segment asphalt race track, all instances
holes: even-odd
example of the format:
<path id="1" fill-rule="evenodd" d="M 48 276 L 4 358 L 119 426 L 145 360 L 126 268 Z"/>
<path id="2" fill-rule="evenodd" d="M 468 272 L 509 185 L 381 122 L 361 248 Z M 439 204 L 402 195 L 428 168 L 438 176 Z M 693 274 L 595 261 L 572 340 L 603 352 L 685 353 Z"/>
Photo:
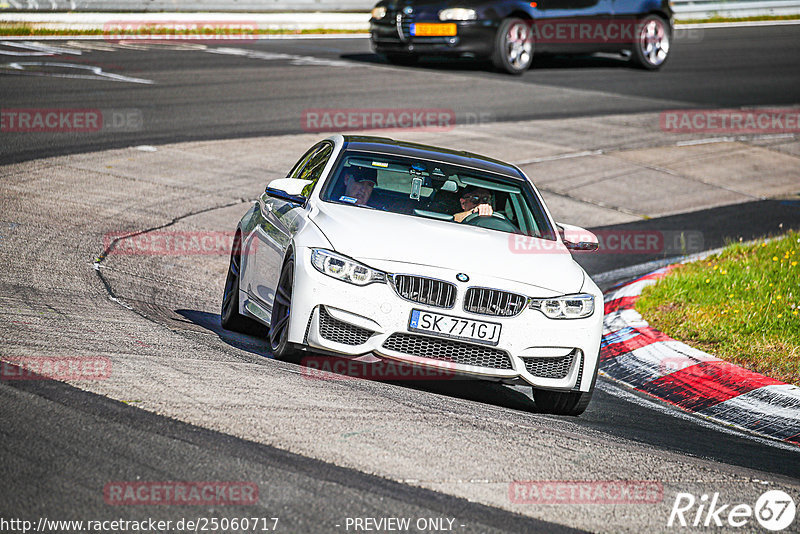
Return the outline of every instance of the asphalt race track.
<path id="1" fill-rule="evenodd" d="M 218 139 L 303 132 L 302 113 L 308 108 L 375 108 L 388 107 L 445 108 L 454 110 L 460 125 L 486 120 L 506 121 L 693 108 L 796 104 L 800 85 L 800 45 L 797 25 L 726 29 L 684 30 L 675 35 L 674 54 L 660 73 L 648 73 L 632 69 L 618 59 L 601 57 L 537 58 L 534 68 L 518 79 L 486 70 L 488 66 L 467 61 L 454 64 L 432 61 L 413 68 L 391 68 L 370 52 L 367 39 L 288 40 L 181 43 L 159 46 L 137 41 L 122 45 L 100 41 L 59 42 L 75 55 L 21 57 L 0 55 L 1 62 L 66 63 L 74 67 L 27 66 L 23 72 L 0 66 L 3 108 L 60 107 L 139 111 L 142 123 L 129 125 L 130 131 L 105 131 L 71 135 L 21 134 L 5 137 L 0 150 L 0 162 L 10 162 L 78 151 L 203 139 Z M 111 74 L 154 81 L 150 84 L 46 76 L 32 79 L 46 73 L 62 76 L 98 76 L 78 67 L 96 66 Z M 0 45 L 0 49 L 20 53 L 20 49 Z"/>
<path id="2" fill-rule="evenodd" d="M 590 408 L 579 419 L 540 415 L 524 392 L 475 382 L 379 382 L 356 380 L 310 380 L 299 366 L 271 359 L 264 340 L 221 330 L 218 314 L 227 256 L 101 256 L 112 232 L 230 230 L 266 181 L 280 177 L 312 141 L 327 134 L 310 132 L 302 113 L 315 108 L 442 108 L 452 110 L 462 130 L 439 137 L 481 145 L 472 125 L 493 124 L 511 138 L 518 123 L 541 120 L 564 121 L 559 136 L 597 136 L 572 119 L 657 113 L 667 109 L 767 106 L 798 108 L 800 92 L 800 25 L 695 30 L 677 41 L 671 62 L 659 74 L 634 70 L 611 57 L 542 58 L 521 78 L 511 78 L 470 62 L 427 62 L 412 68 L 392 67 L 370 53 L 365 39 L 284 40 L 156 44 L 53 40 L 26 49 L 0 43 L 0 52 L 50 48 L 53 56 L 0 55 L 2 109 L 97 109 L 117 122 L 92 133 L 0 132 L 0 356 L 101 356 L 113 361 L 113 373 L 109 380 L 74 383 L 5 379 L 0 385 L 0 518 L 68 520 L 279 517 L 277 532 L 353 532 L 347 518 L 442 518 L 458 532 L 676 531 L 665 526 L 677 493 L 720 494 L 725 503 L 753 503 L 768 488 L 800 496 L 800 452 L 795 447 L 758 438 L 700 420 L 601 378 Z M 621 223 L 586 224 L 594 229 L 668 230 L 703 229 L 703 249 L 800 227 L 799 179 L 793 193 L 670 211 L 653 218 L 630 216 L 631 210 L 617 210 Z M 102 489 L 112 481 L 246 481 L 259 487 L 256 506 L 109 506 Z M 525 504 L 510 498 L 512 481 L 657 481 L 664 497 L 654 504 Z M 600 285 L 606 288 L 630 275 L 625 269 L 665 255 L 609 254 L 579 258 L 592 276 L 617 270 Z M 800 154 L 797 138 L 747 141 L 750 151 L 766 143 L 788 157 Z M 488 156 L 502 147 L 486 138 Z M 738 531 L 759 531 L 754 521 Z"/>

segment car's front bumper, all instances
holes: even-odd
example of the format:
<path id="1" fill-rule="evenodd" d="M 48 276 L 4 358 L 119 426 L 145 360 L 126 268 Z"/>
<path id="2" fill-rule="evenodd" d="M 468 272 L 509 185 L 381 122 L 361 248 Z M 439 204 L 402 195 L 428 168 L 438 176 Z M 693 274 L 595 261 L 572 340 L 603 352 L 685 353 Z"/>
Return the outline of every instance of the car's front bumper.
<path id="1" fill-rule="evenodd" d="M 462 298 L 467 287 L 498 287 L 498 279 L 476 275 L 467 283 L 457 283 L 458 293 L 455 306 L 449 310 L 408 301 L 400 297 L 390 283 L 375 283 L 364 287 L 348 284 L 320 273 L 310 264 L 310 249 L 297 250 L 289 342 L 310 348 L 349 357 L 357 357 L 371 354 L 386 359 L 397 360 L 442 371 L 443 376 L 463 376 L 514 383 L 524 383 L 543 389 L 589 391 L 596 371 L 602 326 L 602 295 L 593 283 L 589 292 L 596 296 L 594 315 L 576 320 L 553 320 L 534 309 L 526 309 L 514 317 L 487 316 L 464 311 Z M 409 331 L 409 320 L 413 309 L 501 324 L 502 328 L 498 344 L 494 346 L 460 340 L 455 340 Z M 455 280 L 456 272 L 416 265 L 412 274 L 444 280 Z M 532 296 L 551 297 L 555 294 L 530 294 L 533 287 L 504 281 L 502 289 Z M 373 267 L 384 268 L 372 262 Z"/>
<path id="2" fill-rule="evenodd" d="M 409 35 L 407 22 L 403 31 L 399 30 L 395 23 L 377 22 L 373 20 L 370 25 L 371 42 L 375 51 L 379 53 L 415 54 L 426 55 L 456 55 L 474 57 L 486 57 L 491 55 L 495 36 L 498 26 L 494 21 L 461 21 L 456 23 L 457 31 L 455 36 L 423 37 Z"/>

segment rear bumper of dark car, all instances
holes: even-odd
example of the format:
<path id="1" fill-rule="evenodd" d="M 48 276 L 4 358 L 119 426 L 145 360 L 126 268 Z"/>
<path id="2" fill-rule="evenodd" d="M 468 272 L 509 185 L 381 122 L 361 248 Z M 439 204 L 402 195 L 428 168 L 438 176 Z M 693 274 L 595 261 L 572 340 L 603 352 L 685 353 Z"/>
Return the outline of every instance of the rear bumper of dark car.
<path id="1" fill-rule="evenodd" d="M 424 55 L 451 55 L 473 57 L 485 57 L 491 55 L 498 24 L 492 21 L 478 21 L 458 22 L 456 35 L 452 37 L 419 37 L 409 35 L 407 24 L 402 32 L 403 38 L 396 24 L 379 22 L 373 20 L 370 24 L 371 42 L 374 49 L 377 53 L 408 53 Z"/>

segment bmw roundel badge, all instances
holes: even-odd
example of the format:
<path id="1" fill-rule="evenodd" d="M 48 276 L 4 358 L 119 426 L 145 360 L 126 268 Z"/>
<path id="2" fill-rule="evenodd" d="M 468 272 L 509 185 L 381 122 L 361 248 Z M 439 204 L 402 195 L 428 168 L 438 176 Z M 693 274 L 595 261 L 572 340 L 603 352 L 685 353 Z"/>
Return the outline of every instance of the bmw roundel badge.
<path id="1" fill-rule="evenodd" d="M 467 282 L 469 281 L 469 277 L 467 274 L 463 273 L 458 273 L 456 277 L 457 280 L 461 282 Z"/>

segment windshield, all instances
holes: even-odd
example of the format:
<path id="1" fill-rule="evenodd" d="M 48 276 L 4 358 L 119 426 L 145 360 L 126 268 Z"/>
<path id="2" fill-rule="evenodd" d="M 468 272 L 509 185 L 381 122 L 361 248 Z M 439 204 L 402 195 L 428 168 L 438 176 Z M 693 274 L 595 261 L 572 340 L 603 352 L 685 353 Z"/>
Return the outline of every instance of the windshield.
<path id="1" fill-rule="evenodd" d="M 347 151 L 322 192 L 322 201 L 337 203 L 448 222 L 477 226 L 494 230 L 554 240 L 555 236 L 541 206 L 528 183 L 487 172 L 434 161 Z"/>

